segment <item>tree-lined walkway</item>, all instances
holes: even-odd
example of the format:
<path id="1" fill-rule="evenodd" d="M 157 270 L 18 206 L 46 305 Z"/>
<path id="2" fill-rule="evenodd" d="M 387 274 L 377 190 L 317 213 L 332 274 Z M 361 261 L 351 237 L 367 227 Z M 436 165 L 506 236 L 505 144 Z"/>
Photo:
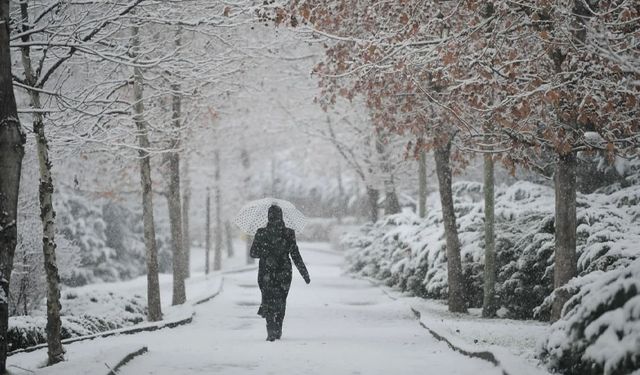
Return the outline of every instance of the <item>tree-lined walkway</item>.
<path id="1" fill-rule="evenodd" d="M 296 273 L 290 294 L 282 341 L 265 342 L 266 334 L 264 320 L 256 315 L 260 297 L 256 282 L 256 271 L 227 275 L 223 293 L 214 300 L 198 307 L 193 325 L 117 339 L 128 341 L 137 340 L 148 346 L 150 352 L 138 358 L 121 370 L 122 374 L 300 374 L 500 374 L 500 370 L 483 360 L 470 359 L 454 352 L 420 328 L 408 307 L 401 302 L 391 300 L 378 289 L 364 281 L 354 280 L 341 274 L 341 256 L 301 248 L 313 280 L 308 287 Z"/>

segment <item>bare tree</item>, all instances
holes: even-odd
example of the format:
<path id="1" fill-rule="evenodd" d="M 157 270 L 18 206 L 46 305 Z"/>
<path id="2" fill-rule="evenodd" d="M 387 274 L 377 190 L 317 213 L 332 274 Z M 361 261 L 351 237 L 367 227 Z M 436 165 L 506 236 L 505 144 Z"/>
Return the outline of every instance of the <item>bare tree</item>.
<path id="1" fill-rule="evenodd" d="M 45 134 L 45 127 L 43 115 L 38 110 L 42 108 L 39 90 L 28 90 L 32 107 L 37 110 L 32 114 L 33 122 L 33 131 L 36 137 L 37 151 L 39 164 L 40 180 L 39 196 L 40 204 L 40 216 L 42 223 L 42 241 L 47 284 L 47 324 L 46 328 L 48 349 L 48 366 L 64 360 L 64 351 L 61 341 L 61 327 L 60 279 L 56 257 L 55 226 L 55 212 L 53 206 L 53 198 L 54 186 L 51 171 L 52 165 L 50 160 L 48 140 Z M 23 66 L 26 84 L 32 87 L 38 87 L 37 78 L 32 65 L 30 48 L 27 43 L 30 41 L 28 3 L 23 1 L 20 5 L 21 13 L 21 26 L 23 33 L 22 40 L 24 44 L 21 48 Z"/>
<path id="2" fill-rule="evenodd" d="M 139 145 L 140 169 L 140 177 L 142 192 L 143 220 L 147 273 L 148 321 L 157 321 L 162 319 L 161 303 L 159 285 L 159 276 L 157 248 L 153 208 L 153 194 L 151 174 L 150 156 L 149 152 L 150 146 L 147 125 L 144 115 L 145 111 L 144 104 L 144 80 L 142 69 L 138 66 L 134 66 L 133 93 L 133 103 L 134 121 L 136 125 Z M 132 52 L 135 61 L 139 53 L 140 45 L 139 26 L 132 26 Z"/>
<path id="3" fill-rule="evenodd" d="M 10 282 L 17 237 L 17 209 L 21 170 L 25 138 L 21 130 L 17 112 L 16 102 L 13 90 L 9 41 L 10 37 L 9 27 L 10 23 L 9 10 L 9 0 L 1 0 L 0 5 L 0 50 L 0 177 L 0 231 L 0 338 L 0 373 L 6 373 L 7 343 L 8 322 L 9 314 L 9 292 Z"/>

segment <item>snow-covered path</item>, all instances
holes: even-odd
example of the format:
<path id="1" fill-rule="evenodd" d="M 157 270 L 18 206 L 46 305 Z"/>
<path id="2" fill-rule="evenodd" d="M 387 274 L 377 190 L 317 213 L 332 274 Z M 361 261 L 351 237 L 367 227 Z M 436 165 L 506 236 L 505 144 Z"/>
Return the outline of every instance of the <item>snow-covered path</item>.
<path id="1" fill-rule="evenodd" d="M 420 374 L 500 374 L 500 370 L 486 362 L 462 356 L 434 339 L 419 326 L 406 305 L 388 298 L 378 289 L 366 282 L 343 276 L 340 269 L 341 256 L 301 248 L 313 280 L 308 287 L 296 273 L 290 294 L 282 341 L 265 342 L 266 333 L 264 321 L 256 315 L 259 298 L 259 290 L 256 284 L 256 271 L 225 275 L 224 293 L 209 302 L 197 307 L 197 314 L 192 324 L 173 329 L 120 338 L 126 341 L 139 341 L 148 346 L 150 352 L 135 359 L 121 370 L 121 374 L 139 375 L 146 374 Z"/>

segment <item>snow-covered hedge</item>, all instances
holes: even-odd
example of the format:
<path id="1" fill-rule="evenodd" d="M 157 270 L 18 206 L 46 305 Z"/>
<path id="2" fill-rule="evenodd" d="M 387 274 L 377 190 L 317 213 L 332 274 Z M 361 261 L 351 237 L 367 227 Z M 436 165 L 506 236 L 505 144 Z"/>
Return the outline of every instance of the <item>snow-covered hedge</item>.
<path id="1" fill-rule="evenodd" d="M 554 238 L 554 196 L 552 188 L 527 182 L 519 182 L 507 187 L 499 187 L 496 192 L 496 246 L 498 267 L 497 288 L 497 300 L 500 306 L 499 314 L 506 317 L 524 319 L 534 318 L 534 309 L 541 306 L 552 290 Z M 348 250 L 348 259 L 351 271 L 364 276 L 373 277 L 422 297 L 447 298 L 447 288 L 445 240 L 438 198 L 435 194 L 428 198 L 432 203 L 426 218 L 422 219 L 411 213 L 387 216 L 374 224 L 365 225 L 356 232 L 343 237 L 343 244 Z M 636 243 L 640 243 L 640 191 L 634 187 L 623 188 L 619 186 L 596 193 L 578 196 L 578 267 L 581 275 L 597 270 L 606 271 L 625 266 L 638 256 Z M 455 207 L 462 250 L 463 267 L 469 306 L 480 306 L 482 299 L 482 279 L 484 246 L 482 185 L 470 182 L 460 182 L 453 185 Z M 547 310 L 540 308 L 537 318 L 546 319 Z"/>
<path id="2" fill-rule="evenodd" d="M 346 217 L 339 221 L 335 218 L 309 218 L 306 223 L 303 231 L 296 234 L 296 239 L 303 241 L 316 241 L 329 242 L 332 240 L 332 236 L 334 232 L 338 227 L 342 227 L 352 225 L 356 222 L 356 217 Z"/>
<path id="3" fill-rule="evenodd" d="M 109 292 L 90 291 L 85 293 L 68 292 L 62 293 L 62 339 L 67 338 L 88 335 L 133 325 L 145 321 L 147 312 L 146 300 L 140 295 L 125 296 Z M 43 310 L 34 315 L 14 316 L 9 318 L 8 345 L 10 351 L 32 346 L 46 342 L 46 316 Z"/>
<path id="4" fill-rule="evenodd" d="M 552 368 L 564 374 L 587 375 L 605 374 L 609 375 L 628 374 L 640 368 L 640 259 L 627 266 L 607 272 L 597 271 L 572 280 L 566 288 L 579 290 L 565 306 L 565 314 L 562 319 L 552 325 L 550 334 L 540 348 L 540 354 Z"/>

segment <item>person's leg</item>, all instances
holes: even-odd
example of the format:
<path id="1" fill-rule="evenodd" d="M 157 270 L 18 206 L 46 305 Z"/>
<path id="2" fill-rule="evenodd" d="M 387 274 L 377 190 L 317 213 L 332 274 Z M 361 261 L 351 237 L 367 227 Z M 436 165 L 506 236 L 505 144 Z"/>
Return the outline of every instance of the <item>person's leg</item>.
<path id="1" fill-rule="evenodd" d="M 284 275 L 283 281 L 281 284 L 281 288 L 279 292 L 280 302 L 277 317 L 277 339 L 280 339 L 282 335 L 283 323 L 285 315 L 287 299 L 290 287 L 292 277 L 291 272 L 286 272 Z"/>
<path id="2" fill-rule="evenodd" d="M 283 326 L 283 322 L 285 314 L 285 309 L 281 309 L 283 310 L 277 315 L 276 320 L 276 325 L 277 323 L 276 329 L 277 327 L 276 333 L 276 337 L 277 339 L 281 339 Z"/>
<path id="3" fill-rule="evenodd" d="M 265 292 L 261 290 L 261 301 L 258 312 L 256 313 L 260 316 L 264 318 L 266 317 L 265 308 Z"/>
<path id="4" fill-rule="evenodd" d="M 277 338 L 277 333 L 278 325 L 276 319 L 276 315 L 272 313 L 268 313 L 266 317 L 267 336 L 266 340 L 269 341 L 275 341 Z"/>

